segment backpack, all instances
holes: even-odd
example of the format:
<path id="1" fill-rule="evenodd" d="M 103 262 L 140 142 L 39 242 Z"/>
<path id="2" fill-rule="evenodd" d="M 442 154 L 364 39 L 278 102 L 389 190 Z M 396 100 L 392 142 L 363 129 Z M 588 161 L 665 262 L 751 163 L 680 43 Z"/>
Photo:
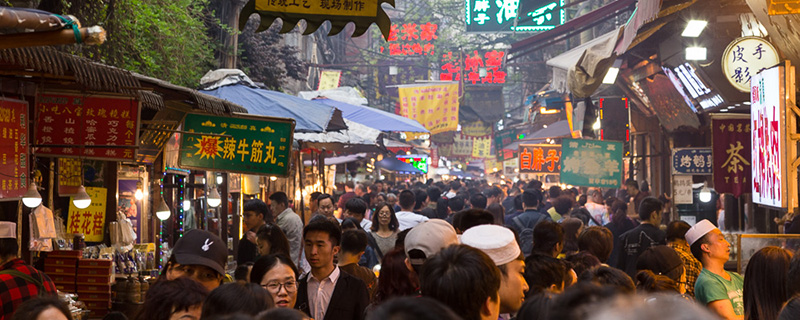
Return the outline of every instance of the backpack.
<path id="1" fill-rule="evenodd" d="M 531 255 L 533 246 L 533 228 L 545 218 L 545 214 L 541 214 L 533 224 L 532 227 L 529 228 L 524 225 L 519 218 L 519 215 L 513 218 L 512 221 L 515 229 L 520 230 L 518 235 L 520 248 L 526 258 Z"/>

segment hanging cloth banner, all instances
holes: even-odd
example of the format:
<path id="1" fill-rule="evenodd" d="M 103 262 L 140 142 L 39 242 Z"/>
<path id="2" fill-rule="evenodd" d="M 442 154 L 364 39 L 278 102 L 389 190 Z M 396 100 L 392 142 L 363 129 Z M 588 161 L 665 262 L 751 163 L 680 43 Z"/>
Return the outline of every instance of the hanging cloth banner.
<path id="1" fill-rule="evenodd" d="M 492 126 L 482 121 L 474 121 L 466 124 L 462 124 L 462 135 L 470 137 L 481 138 L 490 137 L 492 134 Z"/>
<path id="2" fill-rule="evenodd" d="M 341 70 L 322 70 L 320 76 L 319 85 L 316 91 L 329 90 L 338 88 L 340 84 L 341 74 Z"/>
<path id="3" fill-rule="evenodd" d="M 427 85 L 416 85 L 402 86 L 398 88 L 400 103 L 400 115 L 418 121 L 433 134 L 449 131 L 457 131 L 459 106 L 458 83 L 445 83 L 447 84 Z"/>
<path id="4" fill-rule="evenodd" d="M 473 152 L 473 144 L 474 140 L 470 139 L 466 139 L 462 136 L 460 134 L 456 134 L 455 139 L 454 148 L 453 146 L 452 156 L 471 157 Z"/>
<path id="5" fill-rule="evenodd" d="M 491 150 L 491 138 L 486 138 L 484 139 L 474 139 L 473 141 L 472 158 L 484 158 L 488 157 L 492 155 Z"/>

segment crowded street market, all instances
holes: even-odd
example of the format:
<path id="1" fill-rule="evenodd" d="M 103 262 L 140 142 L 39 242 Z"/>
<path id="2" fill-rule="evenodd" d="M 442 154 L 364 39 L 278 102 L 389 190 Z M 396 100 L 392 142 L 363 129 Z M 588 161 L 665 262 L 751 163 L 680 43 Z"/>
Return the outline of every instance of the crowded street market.
<path id="1" fill-rule="evenodd" d="M 249 0 L 99 1 L 5 0 L 0 11 L 0 320 L 213 320 L 384 320 L 759 319 L 800 319 L 800 107 L 797 103 L 796 65 L 800 64 L 800 0 Z"/>

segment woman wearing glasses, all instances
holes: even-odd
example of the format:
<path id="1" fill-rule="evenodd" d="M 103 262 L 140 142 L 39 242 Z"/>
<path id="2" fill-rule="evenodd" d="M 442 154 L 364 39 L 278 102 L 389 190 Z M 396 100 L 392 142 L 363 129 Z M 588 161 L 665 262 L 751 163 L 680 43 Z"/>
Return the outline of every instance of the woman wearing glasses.
<path id="1" fill-rule="evenodd" d="M 387 203 L 381 203 L 375 209 L 372 218 L 372 225 L 368 234 L 369 245 L 374 249 L 376 249 L 379 259 L 383 259 L 383 256 L 394 248 L 398 233 L 399 223 L 392 206 Z"/>
<path id="2" fill-rule="evenodd" d="M 250 275 L 250 281 L 263 287 L 271 294 L 275 305 L 280 308 L 294 308 L 297 298 L 297 270 L 292 261 L 283 254 L 273 254 L 261 257 L 255 262 Z"/>

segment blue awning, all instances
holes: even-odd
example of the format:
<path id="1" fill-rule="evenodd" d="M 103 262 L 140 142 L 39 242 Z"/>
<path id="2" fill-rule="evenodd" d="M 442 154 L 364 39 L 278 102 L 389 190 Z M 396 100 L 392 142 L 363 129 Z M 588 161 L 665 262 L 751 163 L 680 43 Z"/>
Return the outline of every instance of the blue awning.
<path id="1" fill-rule="evenodd" d="M 354 105 L 330 99 L 315 99 L 311 101 L 340 109 L 344 118 L 385 132 L 430 132 L 423 125 L 416 121 L 408 118 L 371 107 Z"/>

